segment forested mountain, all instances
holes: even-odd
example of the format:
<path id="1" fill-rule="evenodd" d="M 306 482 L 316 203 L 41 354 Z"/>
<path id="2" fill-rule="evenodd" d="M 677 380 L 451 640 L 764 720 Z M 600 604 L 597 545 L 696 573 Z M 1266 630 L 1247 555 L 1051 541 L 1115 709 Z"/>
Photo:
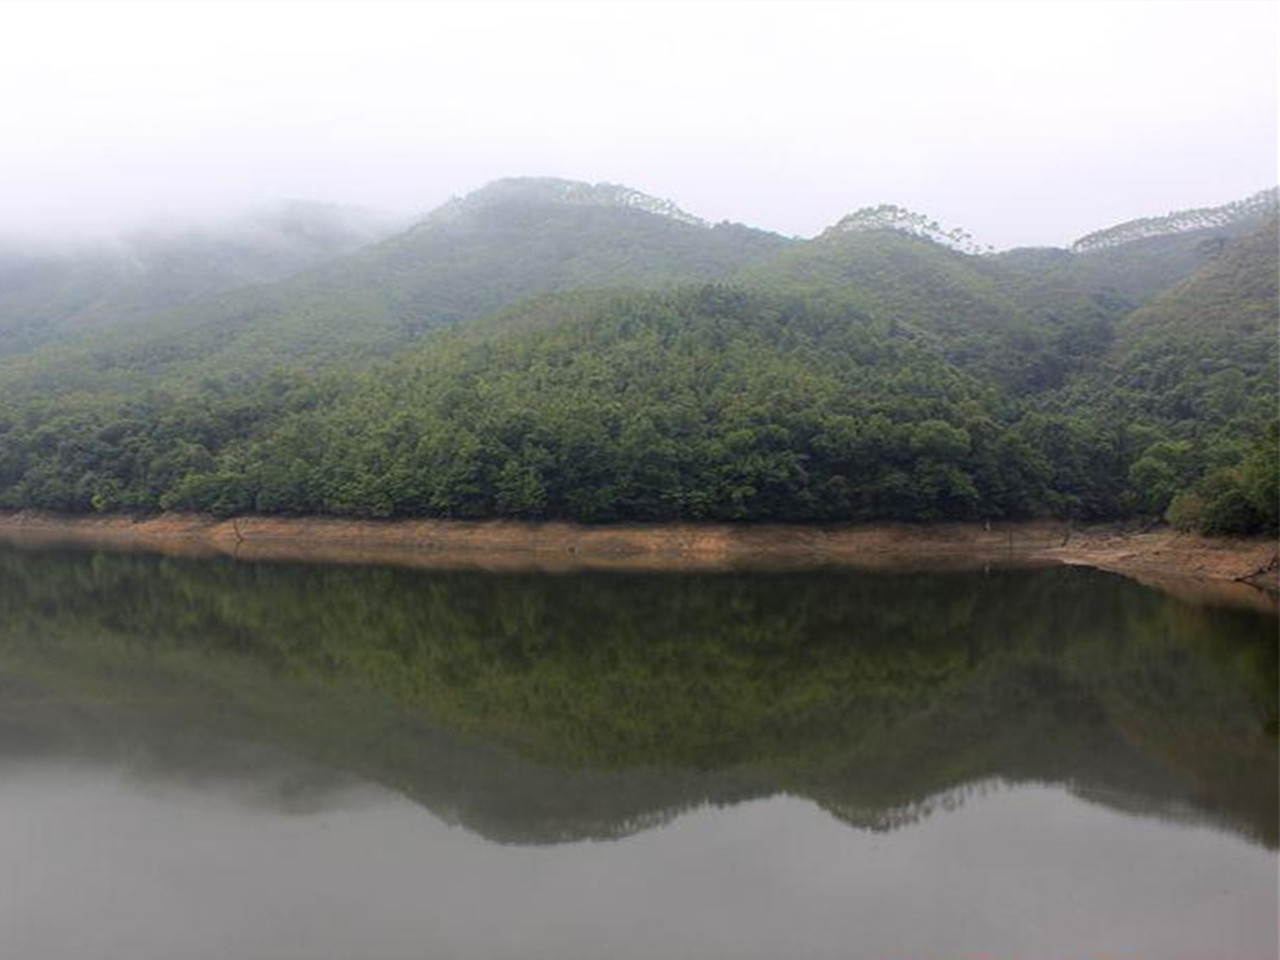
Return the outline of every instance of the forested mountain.
<path id="1" fill-rule="evenodd" d="M 25 385 L 40 391 L 66 386 L 136 388 L 163 382 L 170 387 L 195 378 L 244 379 L 287 365 L 322 365 L 388 356 L 416 341 L 432 328 L 478 318 L 535 293 L 580 287 L 647 286 L 722 278 L 775 252 L 788 241 L 772 234 L 732 224 L 709 226 L 663 202 L 623 188 L 553 180 L 502 180 L 442 207 L 409 230 L 281 282 L 234 291 L 168 311 L 133 314 L 129 331 L 86 337 L 0 367 L 0 376 L 15 390 Z"/>
<path id="2" fill-rule="evenodd" d="M 1193 235 L 1206 230 L 1225 230 L 1236 236 L 1248 233 L 1260 226 L 1275 215 L 1280 196 L 1280 188 L 1269 188 L 1243 199 L 1215 207 L 1178 211 L 1163 216 L 1137 219 L 1091 233 L 1078 239 L 1071 247 L 1075 252 L 1094 251 L 1129 245 L 1133 242 L 1150 238 Z"/>
<path id="3" fill-rule="evenodd" d="M 1076 241 L 1070 249 L 1027 248 L 998 253 L 992 259 L 1017 276 L 1019 283 L 1035 302 L 1047 302 L 1056 297 L 1105 294 L 1123 314 L 1185 279 L 1219 255 L 1231 243 L 1266 229 L 1280 208 L 1280 193 L 1274 189 L 1260 192 L 1243 201 L 1219 207 L 1173 213 L 1163 217 L 1133 221 L 1090 234 Z"/>
<path id="4" fill-rule="evenodd" d="M 1280 472 L 1276 468 L 1277 358 L 1277 306 L 1279 302 L 1277 250 L 1278 223 L 1274 217 L 1254 233 L 1228 245 L 1188 279 L 1125 317 L 1106 361 L 1090 379 L 1103 413 L 1149 429 L 1158 438 L 1134 464 L 1153 507 L 1185 490 L 1197 476 L 1204 479 L 1180 501 L 1179 520 L 1224 530 L 1259 525 L 1274 529 L 1280 493 Z"/>
<path id="5" fill-rule="evenodd" d="M 1054 331 L 1020 297 L 1017 281 L 989 258 L 963 254 L 937 242 L 890 228 L 846 230 L 837 225 L 814 239 L 794 246 L 760 267 L 745 272 L 736 279 L 749 286 L 780 291 L 849 308 L 903 326 L 936 345 L 949 362 L 1012 387 L 1033 388 L 1045 375 L 1038 369 Z"/>
<path id="6" fill-rule="evenodd" d="M 43 343 L 102 330 L 224 290 L 282 279 L 303 269 L 350 253 L 393 231 L 391 222 L 365 211 L 296 200 L 266 209 L 220 226 L 136 232 L 115 240 L 66 247 L 53 245 L 28 250 L 14 241 L 0 241 L 0 357 L 28 350 Z"/>
<path id="7" fill-rule="evenodd" d="M 971 254 L 966 236 L 894 207 L 851 216 L 812 240 L 792 240 L 737 225 L 710 226 L 666 203 L 619 186 L 509 179 L 447 204 L 407 231 L 284 280 L 194 299 L 172 310 L 121 319 L 109 333 L 57 333 L 60 341 L 0 363 L 0 506 L 84 510 L 328 513 L 371 516 L 561 517 L 592 521 L 698 518 L 817 521 L 1068 516 L 1085 518 L 1158 517 L 1178 498 L 1177 522 L 1222 531 L 1275 527 L 1274 451 L 1277 238 L 1274 191 L 1229 210 L 1163 218 L 1160 228 L 1117 230 L 1075 249 Z"/>

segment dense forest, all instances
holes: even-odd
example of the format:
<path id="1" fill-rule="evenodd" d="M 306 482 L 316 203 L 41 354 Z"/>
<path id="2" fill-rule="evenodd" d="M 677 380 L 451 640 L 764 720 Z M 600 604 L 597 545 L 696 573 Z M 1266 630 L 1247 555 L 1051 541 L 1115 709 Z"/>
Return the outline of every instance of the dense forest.
<path id="1" fill-rule="evenodd" d="M 0 255 L 0 508 L 96 511 L 557 518 L 594 522 L 687 519 L 822 521 L 1056 518 L 1161 520 L 1214 534 L 1277 530 L 1277 195 L 1102 230 L 1071 248 L 981 253 L 966 234 L 892 207 L 856 212 L 812 240 L 789 239 L 735 224 L 712 225 L 624 187 L 517 179 L 491 185 L 390 236 L 352 215 L 314 208 L 232 240 L 153 237 L 122 266 L 99 253 Z"/>

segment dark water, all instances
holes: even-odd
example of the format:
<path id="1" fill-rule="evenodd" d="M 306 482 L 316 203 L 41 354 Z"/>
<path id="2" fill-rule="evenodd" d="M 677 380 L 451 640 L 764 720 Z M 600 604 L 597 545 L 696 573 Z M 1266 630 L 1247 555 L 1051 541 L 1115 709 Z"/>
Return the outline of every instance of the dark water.
<path id="1" fill-rule="evenodd" d="M 1277 958 L 1277 622 L 1273 611 L 1188 603 L 1112 575 L 1070 568 L 965 574 L 517 575 L 259 564 L 0 548 L 0 958 L 52 958 L 477 958 L 1214 958 Z"/>

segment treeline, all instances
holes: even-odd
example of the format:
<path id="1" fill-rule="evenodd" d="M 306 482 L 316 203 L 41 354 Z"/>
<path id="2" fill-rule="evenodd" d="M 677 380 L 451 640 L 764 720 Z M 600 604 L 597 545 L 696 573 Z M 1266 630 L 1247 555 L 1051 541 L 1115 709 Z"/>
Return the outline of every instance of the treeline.
<path id="1" fill-rule="evenodd" d="M 1247 218 L 1263 219 L 1274 216 L 1280 208 L 1280 188 L 1273 187 L 1240 200 L 1219 206 L 1179 211 L 1162 216 L 1137 219 L 1088 234 L 1073 243 L 1072 250 L 1081 252 L 1122 245 L 1136 240 L 1231 224 Z"/>
<path id="2" fill-rule="evenodd" d="M 1176 499 L 1176 522 L 1219 533 L 1275 529 L 1275 441 L 1236 416 L 1230 442 L 1205 445 L 1167 417 L 1117 415 L 1113 400 L 1066 402 L 1059 395 L 1016 398 L 948 361 L 935 339 L 899 321 L 869 316 L 832 301 L 707 285 L 668 292 L 575 293 L 542 299 L 486 325 L 438 335 L 392 364 L 318 377 L 286 372 L 248 384 L 212 381 L 128 398 L 101 393 L 0 404 L 0 506 L 77 512 L 187 510 L 215 513 L 321 514 L 368 517 L 553 518 L 591 522 L 691 519 L 817 521 L 982 519 L 1055 516 L 1091 519 L 1162 515 Z"/>

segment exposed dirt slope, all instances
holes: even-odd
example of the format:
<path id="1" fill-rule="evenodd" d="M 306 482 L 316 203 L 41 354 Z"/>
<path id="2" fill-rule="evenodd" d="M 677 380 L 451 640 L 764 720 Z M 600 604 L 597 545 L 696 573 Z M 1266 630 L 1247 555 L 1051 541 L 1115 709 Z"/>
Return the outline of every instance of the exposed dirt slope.
<path id="1" fill-rule="evenodd" d="M 229 555 L 247 559 L 388 563 L 427 567 L 475 567 L 497 569 L 680 569 L 703 570 L 818 566 L 971 568 L 991 565 L 1061 563 L 1087 565 L 1130 575 L 1145 580 L 1247 581 L 1275 591 L 1277 543 L 1266 539 L 1210 539 L 1161 529 L 1143 532 L 1100 526 L 1073 528 L 1061 523 L 824 526 L 697 524 L 590 526 L 551 522 L 413 520 L 386 522 L 332 519 L 246 517 L 227 521 L 192 515 L 168 515 L 138 520 L 122 517 L 65 517 L 30 512 L 0 515 L 0 540 L 12 542 L 69 542 L 188 555 Z"/>

